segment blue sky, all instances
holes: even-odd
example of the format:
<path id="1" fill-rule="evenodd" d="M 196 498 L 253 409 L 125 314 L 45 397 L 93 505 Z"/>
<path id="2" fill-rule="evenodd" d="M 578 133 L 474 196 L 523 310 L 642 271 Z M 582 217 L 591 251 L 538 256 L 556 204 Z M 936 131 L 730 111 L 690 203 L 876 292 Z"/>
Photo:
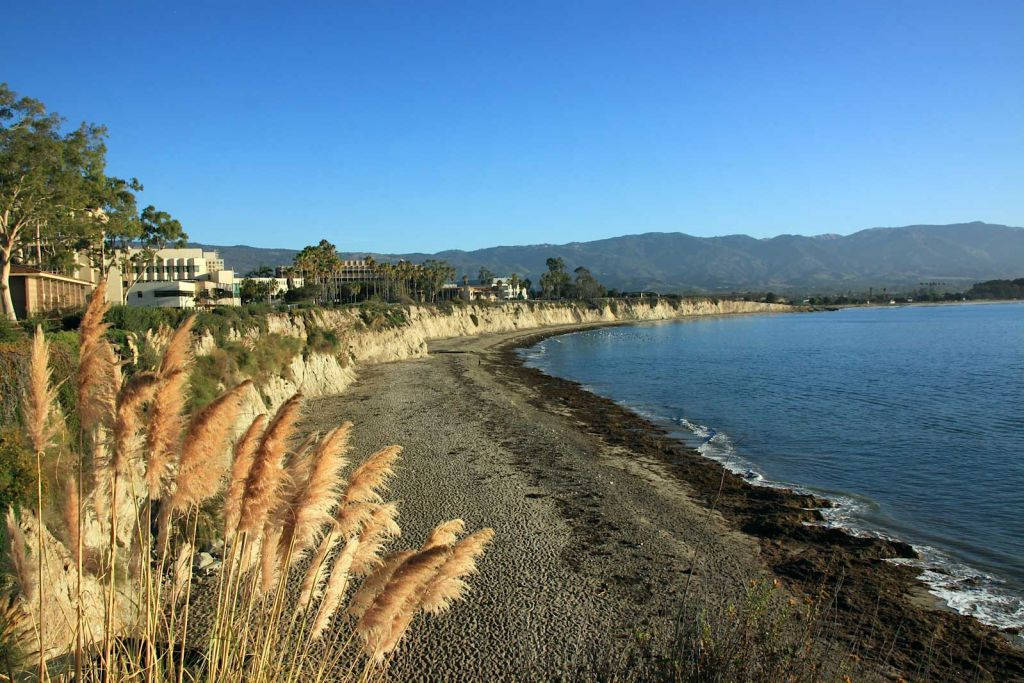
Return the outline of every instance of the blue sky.
<path id="1" fill-rule="evenodd" d="M 144 199 L 180 218 L 193 238 L 209 243 L 296 247 L 327 237 L 343 250 L 414 251 L 584 240 L 648 231 L 682 231 L 697 235 L 850 232 L 864 227 L 982 220 L 1024 226 L 1024 1 L 648 2 L 557 1 L 373 2 L 16 3 L 5 6 L 0 78 L 76 122 L 87 120 L 108 125 L 110 172 L 143 180 Z"/>

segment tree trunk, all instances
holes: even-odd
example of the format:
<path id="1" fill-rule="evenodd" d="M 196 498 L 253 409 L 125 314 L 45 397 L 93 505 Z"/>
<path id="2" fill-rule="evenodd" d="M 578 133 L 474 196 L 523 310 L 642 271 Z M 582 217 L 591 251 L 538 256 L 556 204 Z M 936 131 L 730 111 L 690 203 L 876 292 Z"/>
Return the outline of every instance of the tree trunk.
<path id="1" fill-rule="evenodd" d="M 0 252 L 0 295 L 2 295 L 3 314 L 5 318 L 11 321 L 16 321 L 17 317 L 14 308 L 9 283 L 11 270 L 10 251 L 6 249 Z"/>

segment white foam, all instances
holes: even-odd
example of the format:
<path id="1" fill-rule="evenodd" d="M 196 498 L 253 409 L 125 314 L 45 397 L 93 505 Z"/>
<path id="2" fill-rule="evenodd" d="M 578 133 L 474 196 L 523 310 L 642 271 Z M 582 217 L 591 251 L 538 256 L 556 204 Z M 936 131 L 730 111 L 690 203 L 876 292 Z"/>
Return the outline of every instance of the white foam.
<path id="1" fill-rule="evenodd" d="M 914 567 L 922 571 L 918 578 L 928 586 L 930 592 L 958 613 L 976 618 L 980 622 L 1001 629 L 1018 628 L 1024 626 L 1024 598 L 1005 589 L 1005 582 L 997 577 L 953 560 L 940 551 L 927 546 L 914 546 L 921 559 L 893 559 L 893 563 Z"/>
<path id="2" fill-rule="evenodd" d="M 956 562 L 936 549 L 925 546 L 914 546 L 921 559 L 892 559 L 894 563 L 921 568 L 920 578 L 928 587 L 930 592 L 956 612 L 973 617 L 984 624 L 1002 629 L 1024 627 L 1024 598 L 1005 590 L 1003 581 L 996 577 Z M 729 436 L 706 425 L 680 418 L 675 421 L 702 441 L 695 449 L 706 457 L 720 463 L 728 470 L 743 477 L 751 484 L 792 490 L 796 492 L 822 496 L 820 492 L 767 479 L 737 452 Z M 894 541 L 900 540 L 874 529 L 863 526 L 863 519 L 871 509 L 870 502 L 854 496 L 830 493 L 826 496 L 833 505 L 819 510 L 824 519 L 823 525 L 841 529 L 855 536 L 879 538 Z"/>
<path id="3" fill-rule="evenodd" d="M 676 421 L 688 430 L 701 441 L 695 448 L 701 455 L 720 463 L 729 471 L 742 477 L 749 482 L 764 485 L 773 485 L 755 467 L 751 462 L 741 457 L 737 452 L 729 435 L 706 425 L 692 422 L 685 418 L 680 418 Z"/>

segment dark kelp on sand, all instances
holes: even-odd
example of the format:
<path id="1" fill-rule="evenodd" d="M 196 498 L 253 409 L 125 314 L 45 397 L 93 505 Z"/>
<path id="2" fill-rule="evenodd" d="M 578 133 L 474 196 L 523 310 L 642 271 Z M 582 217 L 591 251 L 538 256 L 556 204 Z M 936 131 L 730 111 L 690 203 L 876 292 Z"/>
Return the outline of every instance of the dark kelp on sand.
<path id="1" fill-rule="evenodd" d="M 524 365 L 516 349 L 533 345 L 545 338 L 565 332 L 561 330 L 517 338 L 504 344 L 497 353 L 483 356 L 497 378 L 530 387 L 535 405 L 556 403 L 590 433 L 613 445 L 665 462 L 696 499 L 720 513 L 732 527 L 757 538 L 765 565 L 793 594 L 814 598 L 824 586 L 831 586 L 839 634 L 853 652 L 884 670 L 931 678 L 1016 680 L 1024 677 L 1024 652 L 1017 637 L 984 625 L 974 619 L 940 607 L 928 593 L 915 568 L 888 561 L 917 555 L 908 543 L 877 538 L 860 537 L 818 524 L 824 520 L 818 509 L 831 505 L 828 500 L 787 490 L 753 485 L 670 436 L 667 431 L 612 401 L 584 390 L 577 382 L 554 377 Z"/>

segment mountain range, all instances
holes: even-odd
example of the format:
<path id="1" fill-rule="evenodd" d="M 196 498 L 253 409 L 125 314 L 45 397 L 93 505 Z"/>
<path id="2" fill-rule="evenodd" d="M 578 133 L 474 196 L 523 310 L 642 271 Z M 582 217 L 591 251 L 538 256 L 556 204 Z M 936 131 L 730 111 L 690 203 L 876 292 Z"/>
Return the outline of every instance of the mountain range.
<path id="1" fill-rule="evenodd" d="M 371 254 L 377 261 L 406 259 L 418 262 L 430 258 L 447 260 L 462 275 L 474 279 L 482 266 L 500 276 L 515 272 L 538 283 L 548 257 L 562 257 L 570 270 L 584 265 L 606 286 L 624 290 L 650 290 L 668 292 L 781 291 L 828 292 L 887 287 L 915 287 L 924 282 L 940 282 L 955 290 L 979 280 L 1024 276 L 1024 228 L 974 222 L 945 225 L 922 225 L 868 229 L 844 236 L 832 234 L 813 236 L 785 235 L 761 239 L 743 235 L 697 237 L 681 233 L 646 233 L 585 242 L 493 247 L 469 251 L 449 250 L 436 253 Z M 196 244 L 205 248 L 218 249 L 228 266 L 243 274 L 262 265 L 273 266 L 290 264 L 297 250 Z M 358 258 L 367 254 L 342 252 L 343 258 Z"/>

